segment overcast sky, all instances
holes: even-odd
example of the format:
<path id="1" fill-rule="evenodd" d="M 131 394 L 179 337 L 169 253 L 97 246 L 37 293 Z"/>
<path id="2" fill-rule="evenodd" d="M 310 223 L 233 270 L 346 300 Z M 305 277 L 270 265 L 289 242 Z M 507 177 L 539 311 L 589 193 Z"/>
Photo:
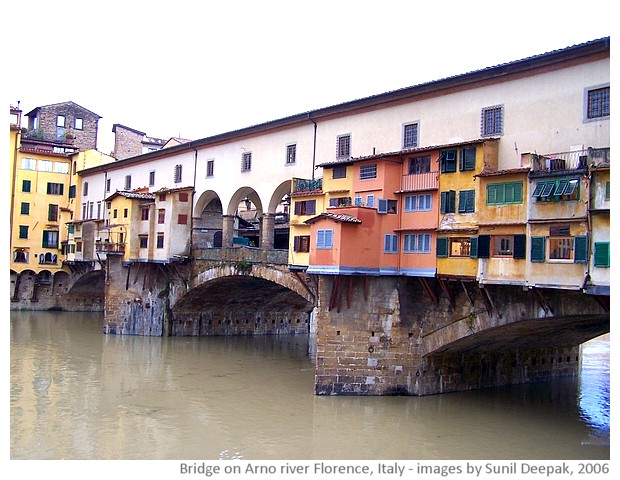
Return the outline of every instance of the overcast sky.
<path id="1" fill-rule="evenodd" d="M 9 77 L 8 100 L 13 106 L 19 101 L 24 114 L 38 106 L 72 100 L 99 115 L 99 150 L 109 154 L 113 147 L 112 124 L 119 123 L 165 140 L 174 136 L 197 139 L 291 115 L 503 63 L 611 35 L 610 1 L 588 3 L 546 0 L 512 2 L 490 1 L 433 1 L 422 7 L 419 0 L 399 1 L 223 1 L 154 1 L 110 0 L 103 2 L 30 0 L 26 3 L 9 2 L 9 23 L 19 29 L 8 58 L 20 66 L 16 74 Z"/>

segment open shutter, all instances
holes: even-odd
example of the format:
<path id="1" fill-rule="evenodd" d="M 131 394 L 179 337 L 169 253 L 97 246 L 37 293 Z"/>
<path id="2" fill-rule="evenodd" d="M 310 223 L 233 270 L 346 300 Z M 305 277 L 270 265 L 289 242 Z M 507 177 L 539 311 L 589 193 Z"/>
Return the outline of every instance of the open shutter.
<path id="1" fill-rule="evenodd" d="M 446 237 L 438 237 L 436 243 L 436 256 L 439 257 L 447 257 L 448 255 L 448 238 Z"/>
<path id="2" fill-rule="evenodd" d="M 490 235 L 478 235 L 478 247 L 477 258 L 489 258 L 490 254 Z"/>
<path id="3" fill-rule="evenodd" d="M 473 258 L 478 258 L 478 237 L 470 237 L 470 257 Z"/>
<path id="4" fill-rule="evenodd" d="M 514 236 L 513 258 L 518 259 L 522 259 L 526 258 L 526 234 L 519 234 Z"/>
<path id="5" fill-rule="evenodd" d="M 588 236 L 575 236 L 574 241 L 574 263 L 587 263 L 588 259 Z"/>
<path id="6" fill-rule="evenodd" d="M 531 262 L 545 262 L 545 241 L 546 241 L 545 237 L 536 236 L 538 237 L 531 237 L 531 249 L 530 256 Z"/>
<path id="7" fill-rule="evenodd" d="M 378 199 L 378 205 L 377 212 L 382 214 L 386 214 L 388 210 L 388 200 L 386 199 Z"/>

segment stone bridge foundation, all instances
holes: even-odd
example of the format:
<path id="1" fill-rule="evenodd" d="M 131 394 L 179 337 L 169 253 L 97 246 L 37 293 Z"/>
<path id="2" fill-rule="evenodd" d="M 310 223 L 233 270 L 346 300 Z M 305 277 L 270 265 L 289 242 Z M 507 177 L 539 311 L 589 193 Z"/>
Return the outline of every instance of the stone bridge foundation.
<path id="1" fill-rule="evenodd" d="M 489 294 L 472 282 L 468 284 L 430 279 L 388 277 L 320 276 L 319 281 L 319 303 L 317 315 L 317 343 L 315 393 L 321 395 L 425 395 L 546 380 L 559 376 L 576 375 L 579 369 L 579 344 L 609 331 L 609 315 L 592 299 L 578 292 L 562 292 L 540 297 L 519 287 L 500 287 Z M 566 316 L 569 310 L 580 315 Z M 562 316 L 552 316 L 553 309 Z"/>

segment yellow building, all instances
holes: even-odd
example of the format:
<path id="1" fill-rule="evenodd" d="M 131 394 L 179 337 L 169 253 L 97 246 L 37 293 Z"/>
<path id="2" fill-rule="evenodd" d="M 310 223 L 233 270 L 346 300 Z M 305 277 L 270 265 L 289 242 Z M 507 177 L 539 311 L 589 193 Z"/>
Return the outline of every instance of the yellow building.
<path id="1" fill-rule="evenodd" d="M 442 146 L 439 161 L 439 175 L 440 208 L 436 248 L 438 277 L 449 279 L 457 278 L 472 280 L 476 279 L 478 268 L 478 261 L 475 242 L 478 234 L 478 213 L 482 206 L 480 181 L 475 180 L 483 171 L 497 170 L 499 139 L 483 139 L 469 142 Z"/>

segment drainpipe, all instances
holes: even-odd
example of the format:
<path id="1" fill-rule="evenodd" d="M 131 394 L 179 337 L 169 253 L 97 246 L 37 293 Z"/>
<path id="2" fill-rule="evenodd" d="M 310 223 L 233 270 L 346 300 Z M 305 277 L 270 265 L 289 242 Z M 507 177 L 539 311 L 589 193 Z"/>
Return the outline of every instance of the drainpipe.
<path id="1" fill-rule="evenodd" d="M 198 153 L 196 148 L 192 146 L 191 148 L 194 150 L 194 163 L 193 182 L 193 186 L 191 199 L 190 214 L 190 227 L 189 250 L 189 254 L 190 260 L 192 256 L 193 240 L 193 230 L 194 204 L 196 188 L 197 166 L 197 153 Z"/>
<path id="2" fill-rule="evenodd" d="M 312 166 L 312 174 L 311 178 L 314 182 L 315 178 L 316 150 L 317 128 L 317 124 L 310 116 L 310 111 L 308 114 L 308 119 L 312 122 L 314 126 L 313 139 L 313 145 Z"/>

